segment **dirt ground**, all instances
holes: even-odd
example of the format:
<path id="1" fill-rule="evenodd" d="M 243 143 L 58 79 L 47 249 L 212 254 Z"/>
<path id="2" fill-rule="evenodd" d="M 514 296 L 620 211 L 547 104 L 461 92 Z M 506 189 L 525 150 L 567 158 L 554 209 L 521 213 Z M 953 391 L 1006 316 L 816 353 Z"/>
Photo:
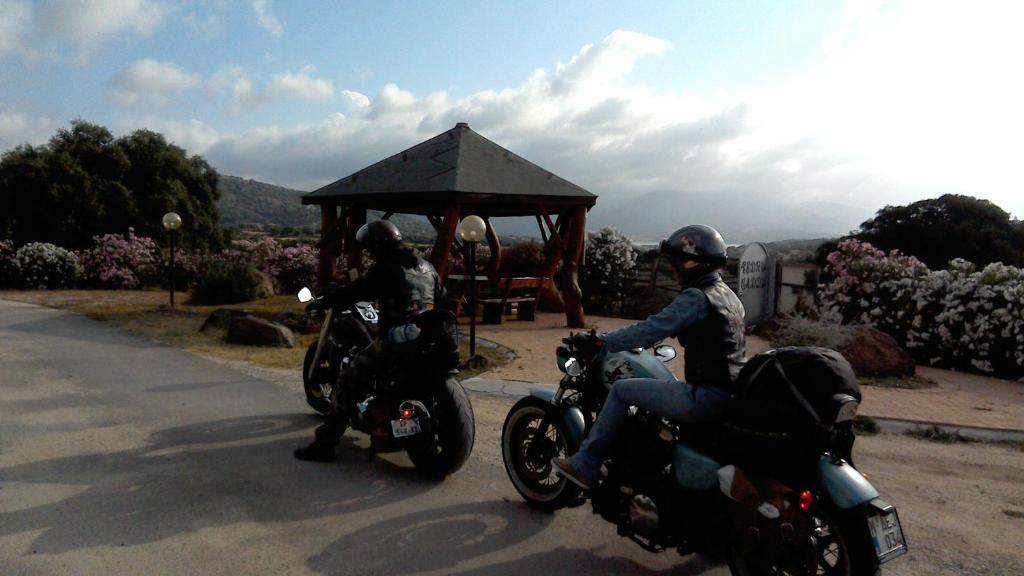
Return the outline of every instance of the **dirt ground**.
<path id="1" fill-rule="evenodd" d="M 943 444 L 902 436 L 878 435 L 859 437 L 855 450 L 855 459 L 859 468 L 867 473 L 884 498 L 897 507 L 910 549 L 909 554 L 884 566 L 883 574 L 909 576 L 972 575 L 1024 575 L 1024 453 L 1018 449 L 986 444 Z M 474 393 L 471 397 L 477 421 L 477 436 L 473 456 L 498 467 L 503 466 L 500 451 L 501 424 L 514 399 Z M 558 513 L 578 514 L 584 522 L 594 520 L 587 507 Z"/>

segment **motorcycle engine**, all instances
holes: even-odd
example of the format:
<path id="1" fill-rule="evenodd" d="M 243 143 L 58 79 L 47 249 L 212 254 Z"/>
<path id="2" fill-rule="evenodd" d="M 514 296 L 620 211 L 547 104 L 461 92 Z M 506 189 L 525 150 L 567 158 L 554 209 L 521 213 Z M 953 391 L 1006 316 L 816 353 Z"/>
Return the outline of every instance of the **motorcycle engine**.
<path id="1" fill-rule="evenodd" d="M 658 508 L 654 500 L 646 495 L 642 494 L 635 494 L 630 501 L 628 509 L 628 513 L 630 524 L 634 532 L 639 535 L 649 539 L 653 539 L 658 535 L 659 521 L 659 517 Z"/>

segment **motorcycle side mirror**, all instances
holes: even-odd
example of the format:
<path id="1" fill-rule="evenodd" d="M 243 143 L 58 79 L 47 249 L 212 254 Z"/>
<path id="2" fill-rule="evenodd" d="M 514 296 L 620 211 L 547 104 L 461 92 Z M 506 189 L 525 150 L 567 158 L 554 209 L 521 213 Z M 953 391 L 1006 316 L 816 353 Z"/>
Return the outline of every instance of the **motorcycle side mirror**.
<path id="1" fill-rule="evenodd" d="M 657 358 L 664 363 L 670 362 L 672 360 L 677 357 L 677 352 L 673 346 L 665 344 L 654 347 L 654 353 Z"/>
<path id="2" fill-rule="evenodd" d="M 297 298 L 300 303 L 307 303 L 313 299 L 313 295 L 311 290 L 307 287 L 303 287 L 297 294 Z"/>

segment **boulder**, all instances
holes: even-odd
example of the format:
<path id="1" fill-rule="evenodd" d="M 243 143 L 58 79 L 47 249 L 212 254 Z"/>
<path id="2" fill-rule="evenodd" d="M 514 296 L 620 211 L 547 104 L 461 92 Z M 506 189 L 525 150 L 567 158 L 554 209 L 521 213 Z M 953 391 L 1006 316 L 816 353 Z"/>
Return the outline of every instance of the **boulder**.
<path id="1" fill-rule="evenodd" d="M 272 280 L 268 275 L 260 271 L 256 271 L 259 277 L 259 281 L 255 292 L 254 299 L 260 299 L 274 296 L 275 292 Z"/>
<path id="2" fill-rule="evenodd" d="M 302 334 L 311 334 L 319 332 L 321 325 L 319 321 L 312 320 L 308 315 L 303 312 L 292 311 L 290 310 L 281 314 L 278 318 L 280 322 L 293 331 Z"/>
<path id="3" fill-rule="evenodd" d="M 850 338 L 838 349 L 850 363 L 857 375 L 861 377 L 899 377 L 912 376 L 915 372 L 915 361 L 897 342 L 892 336 L 870 326 L 856 326 L 851 329 Z"/>
<path id="4" fill-rule="evenodd" d="M 226 330 L 229 328 L 231 322 L 234 318 L 249 315 L 246 311 L 223 308 L 218 308 L 209 315 L 200 328 L 203 332 L 214 328 Z"/>
<path id="5" fill-rule="evenodd" d="M 226 340 L 231 343 L 246 345 L 263 346 L 294 347 L 296 340 L 291 330 L 280 324 L 249 315 L 232 318 L 228 330 Z"/>

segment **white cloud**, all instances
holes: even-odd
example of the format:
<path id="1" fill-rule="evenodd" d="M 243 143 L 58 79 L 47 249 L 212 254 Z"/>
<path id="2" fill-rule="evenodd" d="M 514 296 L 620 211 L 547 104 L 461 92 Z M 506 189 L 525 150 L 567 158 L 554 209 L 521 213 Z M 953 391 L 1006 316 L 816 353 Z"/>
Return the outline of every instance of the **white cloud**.
<path id="1" fill-rule="evenodd" d="M 104 43 L 123 33 L 149 35 L 163 23 L 165 16 L 164 7 L 150 0 L 47 0 L 34 4 L 18 0 L 0 2 L 0 57 L 6 53 L 17 53 L 33 58 L 43 56 L 57 58 L 69 49 L 77 61 L 84 62 Z"/>
<path id="2" fill-rule="evenodd" d="M 298 72 L 292 73 L 288 72 L 274 75 L 265 90 L 267 98 L 292 97 L 307 100 L 321 101 L 331 99 L 334 95 L 334 88 L 331 81 L 309 76 L 315 71 L 315 67 L 307 65 L 301 68 Z"/>
<path id="3" fill-rule="evenodd" d="M 197 76 L 186 72 L 172 62 L 160 62 L 150 59 L 143 59 L 130 64 L 113 79 L 111 95 L 114 100 L 123 105 L 133 105 L 138 104 L 154 106 L 165 105 L 168 94 L 188 89 L 198 84 L 199 80 Z"/>
<path id="4" fill-rule="evenodd" d="M 39 117 L 33 117 L 14 111 L 0 104 L 0 150 L 6 150 L 22 144 L 38 145 L 46 142 L 53 133 L 54 125 L 52 121 L 47 118 Z"/>
<path id="5" fill-rule="evenodd" d="M 1024 215 L 1016 142 L 1024 130 L 1024 91 L 1016 60 L 1024 46 L 1014 27 L 1016 6 L 900 3 L 850 11 L 837 31 L 824 38 L 819 62 L 809 72 L 742 94 L 725 97 L 659 90 L 629 78 L 638 59 L 665 53 L 668 42 L 640 34 L 620 31 L 582 49 L 567 62 L 536 71 L 518 85 L 453 98 L 445 91 L 420 96 L 389 83 L 373 96 L 341 90 L 343 111 L 318 122 L 294 127 L 270 126 L 218 137 L 206 150 L 207 157 L 224 172 L 309 190 L 341 177 L 466 120 L 478 132 L 602 197 L 591 214 L 591 225 L 614 224 L 639 237 L 652 240 L 687 222 L 703 221 L 720 227 L 733 240 L 841 233 L 854 227 L 882 206 L 953 192 L 988 198 L 1017 215 Z M 240 99 L 248 106 L 271 97 L 273 81 L 257 92 L 243 82 Z M 278 96 L 304 93 L 295 82 Z M 228 85 L 234 89 L 245 76 L 239 72 Z"/>
<path id="6" fill-rule="evenodd" d="M 282 23 L 270 12 L 268 0 L 253 0 L 252 5 L 254 11 L 257 17 L 257 21 L 260 27 L 263 28 L 275 36 L 280 36 L 284 31 Z"/>
<path id="7" fill-rule="evenodd" d="M 31 25 L 32 17 L 32 4 L 27 0 L 11 0 L 0 3 L 0 56 L 17 51 L 22 48 L 27 33 Z"/>
<path id="8" fill-rule="evenodd" d="M 202 154 L 223 137 L 217 130 L 205 123 L 194 119 L 187 122 L 181 122 L 158 116 L 144 116 L 120 123 L 117 130 L 121 133 L 127 133 L 139 129 L 149 129 L 163 134 L 168 141 L 186 150 L 188 154 Z"/>
<path id="9" fill-rule="evenodd" d="M 331 99 L 335 94 L 332 81 L 320 78 L 316 78 L 311 75 L 316 69 L 312 66 L 305 66 L 295 73 L 287 72 L 273 75 L 271 79 L 263 88 L 256 90 L 244 70 L 237 66 L 228 66 L 214 74 L 210 80 L 209 87 L 213 92 L 227 96 L 229 100 L 229 108 L 234 112 L 240 112 L 252 107 L 259 106 L 271 101 L 291 98 L 312 101 L 323 101 Z"/>

